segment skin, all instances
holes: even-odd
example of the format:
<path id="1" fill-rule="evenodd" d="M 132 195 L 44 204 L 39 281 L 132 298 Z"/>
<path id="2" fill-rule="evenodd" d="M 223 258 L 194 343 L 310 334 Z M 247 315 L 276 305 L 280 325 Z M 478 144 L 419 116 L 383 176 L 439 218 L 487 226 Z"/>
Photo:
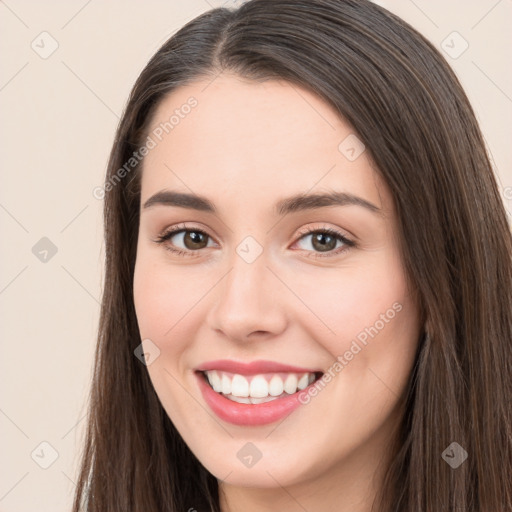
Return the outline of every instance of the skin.
<path id="1" fill-rule="evenodd" d="M 135 306 L 142 341 L 149 338 L 161 353 L 146 369 L 164 408 L 191 450 L 208 470 L 219 479 L 222 511 L 299 511 L 308 510 L 369 512 L 389 456 L 390 440 L 400 414 L 399 399 L 406 388 L 421 330 L 416 300 L 408 288 L 398 245 L 396 216 L 390 192 L 369 159 L 368 150 L 351 162 L 337 147 L 353 130 L 331 107 L 309 91 L 283 81 L 251 82 L 225 72 L 212 82 L 210 77 L 175 90 L 161 102 L 151 123 L 154 129 L 192 96 L 199 102 L 145 157 L 141 186 L 141 214 L 134 281 Z M 327 371 L 365 329 L 374 325 L 396 303 L 402 307 L 359 351 L 308 404 L 300 407 L 280 422 L 256 427 L 235 426 L 216 417 L 202 398 L 193 368 L 213 359 L 268 360 Z M 272 211 L 276 201 L 297 193 L 319 193 L 334 191 L 350 192 L 380 207 L 382 216 L 356 205 L 332 206 L 278 216 Z M 217 214 L 162 204 L 143 209 L 144 201 L 163 189 L 200 194 L 216 204 Z M 188 256 L 176 255 L 154 240 L 168 229 L 184 222 L 209 234 L 197 250 L 178 233 L 165 244 L 187 251 Z M 300 235 L 304 228 L 320 229 L 333 228 L 357 244 L 336 255 L 343 242 L 330 245 L 329 252 L 320 252 L 311 235 Z M 264 250 L 250 265 L 236 253 L 236 247 L 250 235 Z M 238 450 L 251 441 L 263 455 L 257 463 L 248 469 L 237 457 Z"/>

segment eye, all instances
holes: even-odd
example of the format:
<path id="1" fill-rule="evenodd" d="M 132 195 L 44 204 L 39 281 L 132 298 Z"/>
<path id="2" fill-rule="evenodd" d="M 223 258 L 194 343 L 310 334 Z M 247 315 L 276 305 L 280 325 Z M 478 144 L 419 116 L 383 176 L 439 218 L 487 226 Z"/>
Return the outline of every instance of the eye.
<path id="1" fill-rule="evenodd" d="M 211 237 L 204 230 L 182 224 L 172 228 L 156 238 L 155 243 L 164 245 L 166 249 L 180 256 L 185 256 L 194 257 L 199 255 L 200 250 L 212 246 L 207 244 Z M 312 250 L 304 247 L 302 249 L 310 253 L 308 257 L 318 258 L 319 257 L 332 257 L 348 250 L 356 244 L 341 233 L 334 229 L 327 227 L 314 229 L 308 228 L 300 232 L 300 238 L 296 243 L 300 242 L 308 237 L 312 237 L 309 244 Z M 182 248 L 176 247 L 176 243 L 185 246 Z M 341 247 L 337 245 L 341 242 Z"/>
<path id="2" fill-rule="evenodd" d="M 327 227 L 319 229 L 306 228 L 306 230 L 300 232 L 301 236 L 297 243 L 309 237 L 311 242 L 304 244 L 307 246 L 312 247 L 313 253 L 307 256 L 312 258 L 325 257 L 332 257 L 348 250 L 356 245 L 356 244 L 341 233 L 334 229 Z M 337 245 L 340 241 L 341 246 Z M 310 251 L 307 247 L 306 250 Z"/>
<path id="3" fill-rule="evenodd" d="M 194 254 L 190 254 L 200 250 L 208 246 L 208 240 L 212 238 L 204 231 L 195 227 L 190 227 L 183 224 L 175 227 L 159 236 L 154 241 L 165 246 L 166 249 L 178 255 L 193 256 L 197 256 Z M 174 247 L 176 243 L 184 245 L 183 250 L 179 247 Z"/>

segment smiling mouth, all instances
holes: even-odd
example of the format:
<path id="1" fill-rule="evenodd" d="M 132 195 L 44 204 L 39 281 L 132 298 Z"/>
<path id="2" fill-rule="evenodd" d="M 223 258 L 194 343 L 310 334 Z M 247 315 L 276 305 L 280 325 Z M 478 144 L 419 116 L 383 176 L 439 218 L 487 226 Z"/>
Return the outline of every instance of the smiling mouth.
<path id="1" fill-rule="evenodd" d="M 217 393 L 232 401 L 245 404 L 261 404 L 289 396 L 301 391 L 321 378 L 323 372 L 305 372 L 301 373 L 291 372 L 283 372 L 263 373 L 252 375 L 244 375 L 218 370 L 198 371 L 211 388 Z"/>

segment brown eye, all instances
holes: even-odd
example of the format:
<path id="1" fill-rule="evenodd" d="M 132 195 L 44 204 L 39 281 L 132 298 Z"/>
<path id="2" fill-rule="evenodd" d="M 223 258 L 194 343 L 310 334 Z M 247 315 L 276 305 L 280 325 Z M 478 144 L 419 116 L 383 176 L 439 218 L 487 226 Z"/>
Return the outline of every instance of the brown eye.
<path id="1" fill-rule="evenodd" d="M 199 251 L 208 247 L 208 243 L 212 238 L 205 232 L 199 229 L 187 228 L 179 227 L 181 228 L 172 229 L 166 232 L 157 238 L 154 242 L 164 245 L 166 249 L 177 254 L 182 255 L 190 254 Z"/>
<path id="2" fill-rule="evenodd" d="M 187 249 L 191 250 L 195 250 L 205 248 L 207 245 L 207 241 L 208 235 L 202 232 L 196 231 L 182 231 L 175 234 L 185 233 L 182 239 L 183 243 Z"/>
<path id="3" fill-rule="evenodd" d="M 309 238 L 311 243 L 304 244 L 301 248 L 309 252 L 308 256 L 315 258 L 316 257 L 324 257 L 335 256 L 355 246 L 355 242 L 351 241 L 339 232 L 331 228 L 315 229 L 308 229 L 302 231 L 298 243 Z M 339 241 L 340 245 L 337 245 Z"/>
<path id="4" fill-rule="evenodd" d="M 335 249 L 338 241 L 335 237 L 329 234 L 326 234 L 322 232 L 312 233 L 312 244 L 313 248 L 321 252 L 323 252 Z"/>

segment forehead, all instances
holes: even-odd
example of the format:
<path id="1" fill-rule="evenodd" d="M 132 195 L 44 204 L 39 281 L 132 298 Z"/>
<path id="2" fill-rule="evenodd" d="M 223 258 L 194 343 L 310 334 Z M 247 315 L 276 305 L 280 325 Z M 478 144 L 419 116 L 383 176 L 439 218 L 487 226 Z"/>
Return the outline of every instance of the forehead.
<path id="1" fill-rule="evenodd" d="M 316 95 L 296 85 L 283 81 L 254 82 L 232 75 L 223 74 L 213 80 L 206 79 L 178 88 L 162 100 L 154 115 L 148 132 L 156 144 L 144 160 L 142 182 L 142 201 L 163 188 L 197 193 L 214 198 L 221 194 L 228 195 L 234 191 L 238 201 L 262 204 L 273 203 L 285 195 L 329 190 L 345 191 L 362 196 L 385 210 L 391 207 L 390 197 L 379 175 L 372 167 L 366 151 L 355 159 L 347 157 L 347 145 L 358 144 L 353 129 L 326 103 Z"/>

